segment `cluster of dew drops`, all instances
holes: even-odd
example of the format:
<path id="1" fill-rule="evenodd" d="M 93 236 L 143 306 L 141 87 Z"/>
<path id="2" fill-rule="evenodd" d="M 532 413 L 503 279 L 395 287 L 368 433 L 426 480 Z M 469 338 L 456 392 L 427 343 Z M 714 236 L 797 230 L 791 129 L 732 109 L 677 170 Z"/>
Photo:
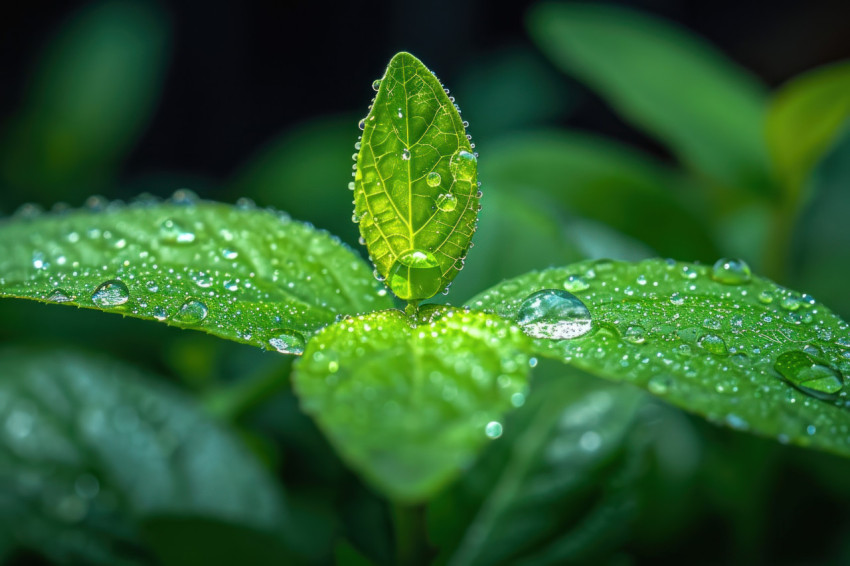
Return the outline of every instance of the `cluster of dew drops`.
<path id="1" fill-rule="evenodd" d="M 205 271 L 171 268 L 160 274 L 154 247 L 140 250 L 138 264 L 127 259 L 119 266 L 119 273 L 103 280 L 89 293 L 90 302 L 100 309 L 132 309 L 133 313 L 184 326 L 206 325 L 212 318 L 208 300 L 203 298 L 202 293 L 214 298 L 218 312 L 213 323 L 221 327 L 226 323 L 221 318 L 229 313 L 240 323 L 237 333 L 239 338 L 254 343 L 259 339 L 272 349 L 282 353 L 302 354 L 306 343 L 304 332 L 287 327 L 280 314 L 272 316 L 266 322 L 253 324 L 250 317 L 239 317 L 249 313 L 240 307 L 235 293 L 241 289 L 249 292 L 256 291 L 254 283 L 255 273 L 238 274 L 237 261 L 241 252 L 229 242 L 236 242 L 236 235 L 223 227 L 218 233 L 223 244 L 212 259 L 234 267 L 233 272 Z M 81 300 L 65 288 L 66 277 L 94 275 L 96 268 L 88 268 L 58 252 L 52 256 L 37 250 L 32 256 L 32 265 L 37 273 L 50 274 L 54 265 L 61 270 L 50 276 L 51 289 L 42 297 L 49 302 L 77 304 Z M 198 242 L 197 230 L 180 220 L 170 217 L 162 220 L 158 230 L 158 242 L 167 246 L 190 247 Z M 176 308 L 169 309 L 162 303 L 149 307 L 148 298 L 163 291 L 163 275 L 168 279 L 192 281 L 201 294 L 189 296 Z M 85 240 L 105 242 L 119 252 L 131 245 L 126 238 L 107 229 L 93 227 L 85 231 L 72 230 L 63 236 L 64 241 L 72 245 Z M 288 282 L 279 281 L 289 289 L 295 288 L 296 279 L 310 282 L 316 276 L 297 273 L 297 265 L 287 259 L 286 269 L 273 271 L 274 283 L 285 271 Z M 86 209 L 92 212 L 119 210 L 129 206 L 121 201 L 109 201 L 102 197 L 91 197 L 86 202 Z M 166 203 L 180 206 L 198 205 L 198 196 L 186 189 L 179 189 Z M 44 212 L 36 205 L 25 205 L 13 217 L 17 219 L 36 219 Z M 162 204 L 161 199 L 148 195 L 142 195 L 130 203 L 129 207 L 144 208 Z M 243 198 L 237 201 L 236 208 L 240 210 L 259 210 L 252 200 Z M 291 218 L 285 213 L 266 208 L 285 224 L 290 224 Z M 129 283 L 146 291 L 132 301 Z M 52 212 L 62 214 L 72 211 L 68 205 L 57 205 Z M 333 305 L 323 301 L 321 307 L 333 310 Z M 303 313 L 292 311 L 290 316 L 297 318 Z M 217 286 L 228 292 L 223 294 L 216 291 Z M 378 294 L 386 295 L 386 290 L 379 290 Z"/>
<path id="2" fill-rule="evenodd" d="M 464 149 L 458 149 L 450 159 L 449 167 L 454 178 L 461 181 L 473 181 L 477 168 L 478 152 L 469 152 Z M 452 212 L 457 209 L 459 198 L 449 190 L 436 196 L 432 209 L 444 212 Z M 425 180 L 427 185 L 432 188 L 440 187 L 443 182 L 441 174 L 436 171 L 431 171 L 426 176 Z M 352 154 L 352 177 L 357 178 L 357 161 L 361 148 L 362 134 L 354 144 L 355 153 Z M 358 122 L 358 127 L 361 131 L 365 130 L 367 121 L 375 121 L 375 116 L 370 114 Z M 448 88 L 442 87 L 458 114 L 462 112 Z M 458 271 L 464 267 L 468 249 L 462 253 L 455 265 Z M 480 200 L 483 195 L 481 188 L 481 181 L 476 181 L 477 188 L 476 197 L 479 201 L 477 211 L 482 211 Z M 407 148 L 403 148 L 400 158 L 404 161 L 411 159 L 411 151 Z M 372 274 L 379 282 L 384 282 L 386 278 L 376 268 Z M 372 88 L 376 93 L 380 88 L 383 79 L 376 79 L 372 84 Z M 358 217 L 356 213 L 352 215 L 353 223 L 357 224 L 370 219 Z M 466 138 L 470 143 L 470 148 L 474 150 L 475 146 L 471 134 L 466 133 Z M 441 290 L 445 296 L 449 293 L 451 281 Z M 355 181 L 350 181 L 348 185 L 349 190 L 354 191 L 356 187 Z M 404 118 L 403 109 L 397 108 L 397 118 Z M 367 245 L 366 239 L 361 235 L 358 242 L 363 246 Z M 465 131 L 469 129 L 469 122 L 464 120 L 462 124 Z M 371 112 L 375 101 L 374 96 L 367 109 Z M 474 232 L 478 223 L 477 216 L 472 231 Z M 474 244 L 470 242 L 468 248 L 473 248 Z M 356 201 L 352 200 L 352 205 L 356 205 Z"/>
<path id="3" fill-rule="evenodd" d="M 788 384 L 808 397 L 831 402 L 846 408 L 845 375 L 850 372 L 850 337 L 834 336 L 832 331 L 815 322 L 818 311 L 814 298 L 777 287 L 775 290 L 763 289 L 754 297 L 761 305 L 770 307 L 759 320 L 767 325 L 775 321 L 780 315 L 785 325 L 812 326 L 816 339 L 808 340 L 802 348 L 783 351 L 772 360 L 772 376 Z M 570 275 L 563 281 L 563 289 L 541 289 L 518 301 L 518 307 L 510 310 L 516 323 L 530 337 L 550 341 L 572 340 L 588 334 L 594 327 L 590 311 L 580 298 L 573 294 L 588 291 L 596 274 L 592 267 L 585 275 Z M 714 357 L 730 360 L 733 365 L 745 369 L 749 364 L 747 355 L 725 341 L 717 332 L 722 327 L 718 318 L 706 318 L 701 327 L 678 329 L 671 323 L 670 328 L 674 336 L 692 338 L 697 346 Z M 748 296 L 747 286 L 752 280 L 752 271 L 744 261 L 722 258 L 707 272 L 710 279 L 725 286 L 735 287 L 743 298 Z M 618 333 L 622 342 L 634 345 L 646 344 L 649 334 L 638 321 Z M 825 354 L 817 342 L 833 344 L 839 348 L 844 362 L 836 363 L 825 361 Z M 659 376 L 648 383 L 649 389 L 657 394 L 667 393 L 672 384 L 669 378 Z M 692 282 L 700 276 L 700 270 L 694 266 L 681 264 L 681 273 L 691 290 L 697 289 Z M 744 316 L 737 315 L 729 317 L 728 324 L 734 334 L 756 329 L 746 329 Z M 668 297 L 669 304 L 675 307 L 684 306 L 688 298 L 686 293 L 674 292 Z M 644 275 L 638 275 L 635 281 L 637 288 L 659 286 Z M 746 428 L 747 422 L 730 414 L 726 420 L 731 427 Z M 509 295 L 518 290 L 513 283 L 507 282 L 495 293 Z M 691 355 L 691 346 L 684 342 L 675 348 L 676 354 Z M 734 383 L 725 385 L 718 380 L 715 384 L 716 391 L 736 390 Z M 630 286 L 619 290 L 627 297 L 635 296 L 636 289 Z M 814 424 L 807 426 L 806 433 L 812 435 L 818 429 Z M 607 259 L 596 262 L 600 269 L 611 263 Z M 839 331 L 849 330 L 847 323 L 839 322 Z M 792 392 L 788 398 L 791 403 L 797 402 L 797 398 Z M 610 331 L 606 325 L 596 325 L 599 330 Z M 680 265 L 669 259 L 668 268 Z M 756 346 L 751 353 L 760 354 L 762 349 Z M 685 371 L 685 377 L 697 377 Z"/>

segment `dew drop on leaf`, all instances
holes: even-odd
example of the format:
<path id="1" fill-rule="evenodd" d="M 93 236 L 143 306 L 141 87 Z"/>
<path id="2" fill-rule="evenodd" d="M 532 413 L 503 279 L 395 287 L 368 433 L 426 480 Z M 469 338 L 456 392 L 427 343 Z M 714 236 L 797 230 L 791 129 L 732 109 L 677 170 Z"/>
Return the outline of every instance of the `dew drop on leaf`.
<path id="1" fill-rule="evenodd" d="M 646 338 L 646 331 L 642 326 L 638 325 L 634 325 L 627 328 L 623 335 L 623 339 L 628 342 L 635 344 L 641 344 L 645 342 Z"/>
<path id="2" fill-rule="evenodd" d="M 50 292 L 51 293 L 47 296 L 47 300 L 52 302 L 61 303 L 69 302 L 73 300 L 71 296 L 67 292 L 60 288 L 57 288 Z"/>
<path id="3" fill-rule="evenodd" d="M 408 161 L 411 157 L 411 153 L 409 149 L 405 148 L 402 152 L 402 160 Z"/>
<path id="4" fill-rule="evenodd" d="M 442 194 L 437 198 L 437 207 L 442 211 L 446 212 L 450 212 L 456 209 L 458 200 L 456 196 L 450 193 Z"/>
<path id="5" fill-rule="evenodd" d="M 721 258 L 714 264 L 711 274 L 711 278 L 719 283 L 733 285 L 738 285 L 750 282 L 752 277 L 751 269 L 747 263 L 742 260 L 738 259 Z"/>
<path id="6" fill-rule="evenodd" d="M 582 277 L 578 275 L 570 275 L 564 282 L 564 287 L 567 291 L 574 292 L 578 292 L 583 291 L 589 288 L 589 283 Z"/>
<path id="7" fill-rule="evenodd" d="M 198 324 L 204 320 L 210 312 L 206 304 L 196 299 L 190 299 L 183 303 L 177 312 L 174 316 L 174 321 L 186 324 Z"/>
<path id="8" fill-rule="evenodd" d="M 92 301 L 97 305 L 103 307 L 110 307 L 122 305 L 129 300 L 129 291 L 126 285 L 121 281 L 116 279 L 107 281 L 99 285 L 92 294 Z"/>
<path id="9" fill-rule="evenodd" d="M 440 185 L 442 179 L 440 173 L 433 171 L 426 175 L 426 180 L 427 184 L 431 187 L 436 187 Z"/>
<path id="10" fill-rule="evenodd" d="M 389 274 L 389 284 L 394 294 L 401 299 L 410 301 L 430 298 L 440 290 L 442 282 L 440 266 L 435 256 L 430 252 L 414 249 L 401 254 L 391 268 Z"/>
<path id="11" fill-rule="evenodd" d="M 569 292 L 555 289 L 545 289 L 529 295 L 522 303 L 517 313 L 517 322 L 525 334 L 535 338 L 558 340 L 575 338 L 583 335 L 590 331 L 592 325 L 590 312 L 581 300 Z"/>
<path id="12" fill-rule="evenodd" d="M 189 244 L 195 241 L 195 234 L 181 225 L 176 221 L 172 219 L 165 219 L 160 226 L 160 235 L 164 242 L 175 244 Z"/>
<path id="13" fill-rule="evenodd" d="M 303 354 L 305 347 L 305 341 L 302 335 L 294 330 L 287 329 L 277 330 L 275 336 L 268 340 L 269 344 L 276 350 L 281 353 L 299 355 Z"/>
<path id="14" fill-rule="evenodd" d="M 490 421 L 485 427 L 485 433 L 488 438 L 494 439 L 498 438 L 502 435 L 503 431 L 503 427 L 501 423 L 497 421 Z"/>
<path id="15" fill-rule="evenodd" d="M 831 367 L 817 362 L 806 353 L 798 351 L 790 351 L 782 354 L 778 357 L 774 365 L 774 369 L 789 382 L 803 392 L 821 399 L 835 399 L 843 387 L 843 379 L 840 373 Z"/>
<path id="16" fill-rule="evenodd" d="M 372 86 L 373 90 L 377 92 L 380 89 L 381 81 L 382 83 L 381 79 L 375 79 L 377 80 L 373 81 Z"/>
<path id="17" fill-rule="evenodd" d="M 707 334 L 699 337 L 697 344 L 710 353 L 717 355 L 724 355 L 728 353 L 727 347 L 725 341 L 720 336 L 713 334 Z"/>
<path id="18" fill-rule="evenodd" d="M 450 169 L 454 177 L 461 181 L 471 181 L 475 176 L 477 168 L 477 159 L 475 155 L 465 150 L 459 150 L 452 155 L 450 162 Z"/>

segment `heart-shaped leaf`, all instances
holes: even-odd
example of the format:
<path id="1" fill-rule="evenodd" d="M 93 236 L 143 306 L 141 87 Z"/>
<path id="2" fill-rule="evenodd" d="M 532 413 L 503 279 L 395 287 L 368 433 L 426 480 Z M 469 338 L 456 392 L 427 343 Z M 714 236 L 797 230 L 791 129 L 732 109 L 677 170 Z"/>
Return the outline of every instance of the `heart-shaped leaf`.
<path id="1" fill-rule="evenodd" d="M 526 400 L 529 357 L 524 353 L 526 338 L 516 326 L 491 315 L 443 307 L 427 310 L 415 320 L 393 310 L 357 316 L 326 328 L 311 341 L 294 374 L 294 385 L 305 411 L 313 416 L 345 460 L 380 490 L 397 500 L 408 502 L 426 499 L 470 464 L 479 450 L 491 439 L 501 436 L 503 414 Z"/>
<path id="2" fill-rule="evenodd" d="M 391 61 L 383 78 L 376 82 L 377 93 L 368 116 L 361 122 L 362 133 L 353 186 L 355 193 L 355 218 L 377 271 L 399 298 L 413 302 L 429 298 L 447 287 L 461 269 L 475 229 L 478 210 L 477 159 L 456 106 L 433 74 L 417 59 L 408 53 L 398 53 Z"/>
<path id="3" fill-rule="evenodd" d="M 588 262 L 532 273 L 502 283 L 470 300 L 468 304 L 517 321 L 534 340 L 534 352 L 573 364 L 599 376 L 634 383 L 676 405 L 734 428 L 850 456 L 850 420 L 844 376 L 850 374 L 850 326 L 813 298 L 752 275 L 748 266 L 740 261 L 721 259 L 712 267 L 654 259 L 633 264 L 606 260 Z"/>
<path id="4" fill-rule="evenodd" d="M 392 306 L 385 289 L 379 289 L 365 262 L 335 238 L 278 212 L 197 201 L 181 191 L 172 202 L 140 201 L 131 205 L 96 203 L 101 208 L 29 217 L 19 217 L 0 222 L 0 296 L 25 298 L 97 309 L 204 331 L 225 338 L 283 352 L 301 354 L 307 337 L 339 316 Z"/>

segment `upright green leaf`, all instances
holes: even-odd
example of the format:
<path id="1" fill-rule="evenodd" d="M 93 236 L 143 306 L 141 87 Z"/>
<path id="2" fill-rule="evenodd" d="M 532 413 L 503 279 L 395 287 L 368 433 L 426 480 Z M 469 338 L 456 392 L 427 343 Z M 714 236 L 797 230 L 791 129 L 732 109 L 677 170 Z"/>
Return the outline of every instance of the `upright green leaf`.
<path id="1" fill-rule="evenodd" d="M 180 191 L 173 202 L 139 201 L 131 205 L 93 201 L 93 209 L 0 220 L 0 295 L 97 309 L 204 331 L 221 337 L 282 352 L 300 354 L 308 337 L 316 330 L 334 321 L 339 316 L 392 306 L 385 289 L 379 289 L 366 264 L 349 249 L 329 235 L 274 211 L 197 201 Z"/>
<path id="2" fill-rule="evenodd" d="M 768 146 L 774 167 L 784 185 L 790 199 L 793 203 L 799 198 L 809 174 L 837 137 L 850 118 L 850 60 L 819 68 L 795 78 L 777 91 L 770 102 L 766 119 L 766 130 Z"/>
<path id="3" fill-rule="evenodd" d="M 478 210 L 477 157 L 466 135 L 459 111 L 436 78 L 417 58 L 403 52 L 393 57 L 383 78 L 375 83 L 377 93 L 368 116 L 361 122 L 362 135 L 355 173 L 355 217 L 377 271 L 399 298 L 412 302 L 428 299 L 447 287 L 461 269 L 475 229 Z"/>
<path id="4" fill-rule="evenodd" d="M 543 3 L 530 12 L 528 27 L 537 44 L 565 71 L 575 75 L 595 89 L 624 117 L 665 142 L 688 166 L 723 184 L 764 193 L 770 190 L 767 172 L 767 154 L 763 138 L 764 87 L 701 39 L 669 23 L 631 10 L 610 5 Z"/>
<path id="5" fill-rule="evenodd" d="M 0 182 L 30 199 L 50 201 L 84 196 L 111 183 L 117 169 L 149 121 L 161 90 L 169 54 L 169 24 L 166 13 L 155 3 L 133 0 L 106 0 L 88 4 L 72 17 L 49 46 L 35 73 L 23 107 L 12 119 L 0 142 Z"/>
<path id="6" fill-rule="evenodd" d="M 850 326 L 808 295 L 797 293 L 751 274 L 745 263 L 722 259 L 712 267 L 650 259 L 636 264 L 602 260 L 532 273 L 504 282 L 467 303 L 517 321 L 534 340 L 534 352 L 573 364 L 601 377 L 634 383 L 676 405 L 728 426 L 802 445 L 850 456 L 850 410 L 846 405 L 845 375 L 850 375 Z"/>
<path id="7" fill-rule="evenodd" d="M 395 310 L 362 315 L 325 328 L 311 343 L 295 368 L 294 385 L 305 411 L 313 416 L 344 459 L 378 489 L 392 498 L 408 502 L 425 500 L 465 468 L 487 442 L 502 435 L 504 413 L 525 401 L 530 358 L 522 351 L 526 340 L 516 326 L 489 315 L 443 307 L 425 310 L 414 320 Z"/>
<path id="8" fill-rule="evenodd" d="M 200 412 L 189 399 L 166 384 L 114 360 L 59 351 L 33 351 L 6 348 L 0 351 L 0 422 L 4 423 L 0 440 L 0 532 L 9 533 L 18 545 L 37 550 L 63 564 L 137 564 L 150 562 L 139 526 L 142 521 L 164 514 L 189 515 L 281 535 L 288 526 L 282 496 L 273 479 L 235 437 Z"/>

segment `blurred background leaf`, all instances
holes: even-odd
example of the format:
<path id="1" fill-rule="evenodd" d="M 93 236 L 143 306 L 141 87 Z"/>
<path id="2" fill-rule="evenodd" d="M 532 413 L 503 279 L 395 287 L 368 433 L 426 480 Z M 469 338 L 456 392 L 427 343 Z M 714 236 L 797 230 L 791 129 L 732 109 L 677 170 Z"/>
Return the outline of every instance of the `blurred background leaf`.
<path id="1" fill-rule="evenodd" d="M 0 141 L 0 186 L 34 201 L 50 204 L 57 200 L 78 201 L 93 193 L 112 188 L 123 161 L 149 123 L 161 92 L 169 55 L 170 25 L 166 14 L 154 4 L 137 0 L 108 0 L 86 5 L 66 24 L 45 51 L 31 80 L 25 101 L 6 128 Z"/>

